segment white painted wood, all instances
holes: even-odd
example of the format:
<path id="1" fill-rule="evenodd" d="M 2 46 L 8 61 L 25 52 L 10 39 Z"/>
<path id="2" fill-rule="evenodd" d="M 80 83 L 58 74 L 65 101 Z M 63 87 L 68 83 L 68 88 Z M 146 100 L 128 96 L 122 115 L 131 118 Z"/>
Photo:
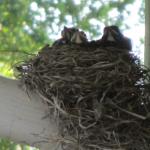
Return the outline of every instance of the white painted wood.
<path id="1" fill-rule="evenodd" d="M 27 144 L 41 149 L 42 150 L 54 150 L 54 149 L 58 150 L 59 148 L 56 147 L 57 143 L 53 141 L 52 143 L 50 139 L 56 139 L 57 137 L 57 131 L 58 131 L 55 123 L 49 118 L 44 118 L 48 111 L 47 105 L 46 105 L 40 100 L 38 96 L 34 95 L 32 95 L 30 99 L 26 93 L 22 88 L 17 85 L 19 85 L 19 81 L 10 79 L 3 77 L 0 76 L 0 137 L 10 139 L 15 142 L 20 143 Z"/>
<path id="2" fill-rule="evenodd" d="M 145 45 L 144 60 L 144 64 L 148 67 L 150 68 L 150 0 L 145 0 Z"/>

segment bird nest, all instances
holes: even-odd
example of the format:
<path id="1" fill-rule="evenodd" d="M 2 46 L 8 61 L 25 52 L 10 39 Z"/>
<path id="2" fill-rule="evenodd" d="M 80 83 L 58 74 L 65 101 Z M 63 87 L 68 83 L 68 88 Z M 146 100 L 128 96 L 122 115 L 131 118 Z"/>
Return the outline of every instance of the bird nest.
<path id="1" fill-rule="evenodd" d="M 69 45 L 65 44 L 64 45 L 48 47 L 48 45 L 41 49 L 38 55 L 17 66 L 18 72 L 19 72 L 18 77 L 28 90 L 36 91 L 49 106 L 51 114 L 59 123 L 59 132 L 62 138 L 61 143 L 62 149 L 69 150 L 146 150 L 150 150 L 150 81 L 149 70 L 140 64 L 139 59 L 126 49 L 121 49 L 113 47 L 101 47 L 72 44 Z"/>

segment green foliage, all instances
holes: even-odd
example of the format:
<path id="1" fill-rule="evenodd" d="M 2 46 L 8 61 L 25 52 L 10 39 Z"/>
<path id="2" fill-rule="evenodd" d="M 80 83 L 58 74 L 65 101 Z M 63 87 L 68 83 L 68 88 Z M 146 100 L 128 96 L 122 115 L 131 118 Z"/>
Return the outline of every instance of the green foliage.
<path id="1" fill-rule="evenodd" d="M 138 12 L 138 16 L 139 15 L 141 19 L 140 20 L 141 23 L 144 23 L 145 21 L 145 0 L 142 0 L 142 4 Z"/>
<path id="2" fill-rule="evenodd" d="M 11 141 L 4 139 L 0 139 L 0 150 L 31 150 L 31 148 L 28 146 L 23 145 L 19 145 Z M 37 150 L 39 149 L 33 148 L 32 149 L 33 150 Z"/>
<path id="3" fill-rule="evenodd" d="M 7 140 L 0 139 L 0 150 L 16 150 L 16 146 L 18 146 L 12 142 L 11 142 Z"/>
<path id="4" fill-rule="evenodd" d="M 35 53 L 44 45 L 48 43 L 51 44 L 56 38 L 56 34 L 58 38 L 60 33 L 60 32 L 64 25 L 69 26 L 76 26 L 90 33 L 90 37 L 99 37 L 100 33 L 101 27 L 95 23 L 91 24 L 90 21 L 91 19 L 95 19 L 98 24 L 106 24 L 104 25 L 113 24 L 117 24 L 121 25 L 120 17 L 122 19 L 122 12 L 125 11 L 124 9 L 127 4 L 132 4 L 135 0 L 121 0 L 115 1 L 94 0 L 94 2 L 91 0 L 84 0 L 79 3 L 75 3 L 78 1 L 70 0 L 35 0 L 37 1 L 29 0 L 24 1 L 22 0 L 1 0 L 0 3 L 0 61 L 1 67 L 0 71 L 8 75 L 12 75 L 12 70 L 10 66 L 18 61 L 22 60 L 22 57 L 26 59 L 26 55 L 22 52 Z M 109 12 L 114 9 L 118 10 L 117 18 L 112 18 L 109 14 Z M 55 39 L 54 40 L 53 35 L 55 35 Z"/>

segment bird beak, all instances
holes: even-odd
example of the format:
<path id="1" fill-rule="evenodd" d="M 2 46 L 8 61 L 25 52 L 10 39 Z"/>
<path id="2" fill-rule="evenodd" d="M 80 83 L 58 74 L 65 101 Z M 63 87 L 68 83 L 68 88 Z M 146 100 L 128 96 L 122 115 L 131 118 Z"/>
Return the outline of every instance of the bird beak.
<path id="1" fill-rule="evenodd" d="M 105 37 L 108 33 L 108 29 L 105 29 L 104 31 L 104 35 Z"/>

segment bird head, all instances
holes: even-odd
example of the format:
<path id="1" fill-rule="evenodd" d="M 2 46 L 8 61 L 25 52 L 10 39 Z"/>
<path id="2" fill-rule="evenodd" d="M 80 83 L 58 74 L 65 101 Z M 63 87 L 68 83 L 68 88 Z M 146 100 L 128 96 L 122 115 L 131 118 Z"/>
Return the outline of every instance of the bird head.
<path id="1" fill-rule="evenodd" d="M 74 33 L 78 31 L 78 29 L 73 27 L 72 28 L 64 27 L 63 31 L 61 33 L 62 38 L 65 39 L 65 40 L 70 42 L 72 37 Z"/>
<path id="2" fill-rule="evenodd" d="M 78 44 L 85 43 L 88 41 L 87 38 L 86 34 L 82 31 L 78 31 L 74 33 L 71 39 L 71 42 L 74 43 Z"/>
<path id="3" fill-rule="evenodd" d="M 120 39 L 122 36 L 122 34 L 117 26 L 108 26 L 104 28 L 104 35 L 102 36 L 106 37 L 107 41 L 110 41 L 115 42 L 115 41 Z"/>

